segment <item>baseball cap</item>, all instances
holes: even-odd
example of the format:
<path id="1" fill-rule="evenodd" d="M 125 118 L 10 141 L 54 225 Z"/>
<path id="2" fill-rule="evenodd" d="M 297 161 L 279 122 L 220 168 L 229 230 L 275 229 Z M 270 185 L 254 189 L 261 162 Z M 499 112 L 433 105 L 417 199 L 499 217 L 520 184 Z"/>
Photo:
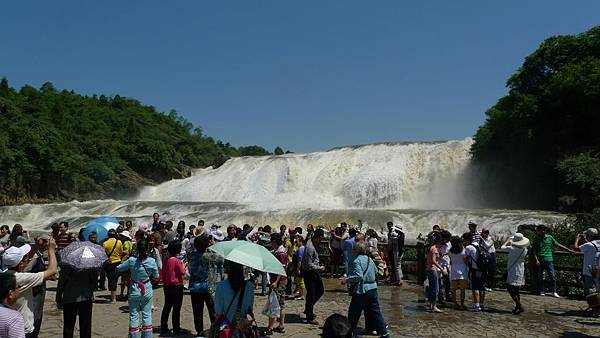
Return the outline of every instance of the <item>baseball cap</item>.
<path id="1" fill-rule="evenodd" d="M 597 236 L 598 234 L 598 230 L 594 228 L 588 228 L 584 233 L 585 235 L 592 236 Z"/>
<path id="2" fill-rule="evenodd" d="M 4 265 L 8 268 L 12 268 L 18 265 L 23 259 L 23 257 L 29 253 L 32 247 L 28 244 L 24 244 L 24 245 L 20 247 L 12 246 L 5 250 L 3 254 L 3 259 Z"/>

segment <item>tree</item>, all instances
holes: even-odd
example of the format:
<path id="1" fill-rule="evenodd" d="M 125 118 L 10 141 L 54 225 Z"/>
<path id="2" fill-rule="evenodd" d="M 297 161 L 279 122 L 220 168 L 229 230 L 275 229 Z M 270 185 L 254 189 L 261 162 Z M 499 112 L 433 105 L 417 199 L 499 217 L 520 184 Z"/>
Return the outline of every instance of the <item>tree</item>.
<path id="1" fill-rule="evenodd" d="M 488 199 L 502 189 L 508 197 L 513 206 L 537 208 L 554 208 L 568 196 L 584 199 L 578 206 L 587 209 L 600 206 L 600 199 L 592 196 L 598 192 L 590 188 L 589 182 L 582 186 L 581 176 L 575 172 L 591 174 L 590 170 L 594 165 L 594 154 L 600 153 L 600 135 L 597 131 L 600 126 L 600 25 L 582 34 L 571 36 L 557 36 L 546 39 L 539 48 L 526 58 L 523 64 L 507 83 L 509 92 L 486 112 L 486 121 L 475 134 L 472 150 L 475 165 L 483 169 L 483 179 L 486 183 L 486 191 L 480 192 Z"/>
<path id="2" fill-rule="evenodd" d="M 273 154 L 276 155 L 283 155 L 284 153 L 283 149 L 280 147 L 278 146 L 274 149 Z"/>
<path id="3" fill-rule="evenodd" d="M 23 86 L 18 92 L 8 86 L 8 81 L 4 77 L 0 82 L 0 204 L 21 201 L 56 200 L 113 197 L 117 194 L 134 192 L 141 184 L 150 184 L 187 175 L 190 167 L 219 166 L 232 156 L 252 156 L 269 154 L 264 148 L 253 146 L 236 148 L 231 145 L 203 135 L 200 127 L 196 127 L 173 110 L 166 114 L 156 111 L 155 107 L 143 105 L 137 100 L 116 95 L 111 99 L 104 95 L 83 96 L 71 91 L 63 90 L 59 91 L 48 81 L 38 89 L 28 85 Z"/>

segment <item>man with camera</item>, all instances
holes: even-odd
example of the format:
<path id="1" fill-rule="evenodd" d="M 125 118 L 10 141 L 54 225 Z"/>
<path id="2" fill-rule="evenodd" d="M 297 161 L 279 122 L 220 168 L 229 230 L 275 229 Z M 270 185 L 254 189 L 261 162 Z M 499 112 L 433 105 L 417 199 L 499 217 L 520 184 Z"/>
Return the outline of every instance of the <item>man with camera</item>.
<path id="1" fill-rule="evenodd" d="M 582 252 L 584 257 L 582 270 L 584 290 L 584 295 L 586 296 L 595 292 L 600 292 L 600 270 L 598 272 L 600 256 L 600 242 L 598 230 L 594 228 L 588 228 L 585 232 L 578 234 L 575 240 L 574 249 Z"/>

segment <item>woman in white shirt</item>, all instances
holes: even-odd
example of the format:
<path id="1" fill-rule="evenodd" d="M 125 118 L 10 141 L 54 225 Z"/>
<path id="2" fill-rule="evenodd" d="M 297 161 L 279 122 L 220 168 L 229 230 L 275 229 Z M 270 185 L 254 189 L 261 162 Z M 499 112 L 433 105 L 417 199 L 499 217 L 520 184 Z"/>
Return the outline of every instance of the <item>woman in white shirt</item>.
<path id="1" fill-rule="evenodd" d="M 523 312 L 524 310 L 520 301 L 520 287 L 525 283 L 525 275 L 524 260 L 527 254 L 527 248 L 529 244 L 529 240 L 520 233 L 516 233 L 502 245 L 501 250 L 509 252 L 507 263 L 507 289 L 511 297 L 515 303 L 515 307 L 512 311 L 512 313 L 517 315 Z"/>
<path id="2" fill-rule="evenodd" d="M 457 236 L 453 236 L 450 243 L 451 245 L 448 254 L 451 263 L 450 266 L 450 282 L 453 296 L 454 308 L 464 310 L 465 308 L 464 304 L 465 298 L 465 291 L 467 287 L 467 276 L 466 255 L 463 244 L 463 240 Z M 459 305 L 457 301 L 457 290 L 460 290 L 461 303 Z"/>

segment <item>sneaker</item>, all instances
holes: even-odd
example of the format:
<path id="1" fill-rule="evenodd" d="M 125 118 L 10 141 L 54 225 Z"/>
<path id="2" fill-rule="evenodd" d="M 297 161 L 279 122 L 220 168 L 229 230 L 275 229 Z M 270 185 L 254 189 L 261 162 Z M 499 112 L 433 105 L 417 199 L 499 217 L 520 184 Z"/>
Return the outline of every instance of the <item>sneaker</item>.
<path id="1" fill-rule="evenodd" d="M 436 313 L 442 313 L 444 312 L 437 307 L 435 305 L 431 310 L 431 312 Z"/>
<path id="2" fill-rule="evenodd" d="M 562 298 L 558 295 L 559 294 L 555 292 L 551 294 L 552 297 L 557 298 Z"/>
<path id="3" fill-rule="evenodd" d="M 476 306 L 474 305 L 470 307 L 469 306 L 468 311 L 473 312 L 481 312 L 481 308 L 480 306 Z"/>
<path id="4" fill-rule="evenodd" d="M 544 292 L 540 292 L 539 295 L 540 296 L 545 296 L 545 293 Z"/>
<path id="5" fill-rule="evenodd" d="M 488 288 L 486 286 L 485 291 L 487 292 L 491 292 L 494 290 L 490 288 Z"/>

